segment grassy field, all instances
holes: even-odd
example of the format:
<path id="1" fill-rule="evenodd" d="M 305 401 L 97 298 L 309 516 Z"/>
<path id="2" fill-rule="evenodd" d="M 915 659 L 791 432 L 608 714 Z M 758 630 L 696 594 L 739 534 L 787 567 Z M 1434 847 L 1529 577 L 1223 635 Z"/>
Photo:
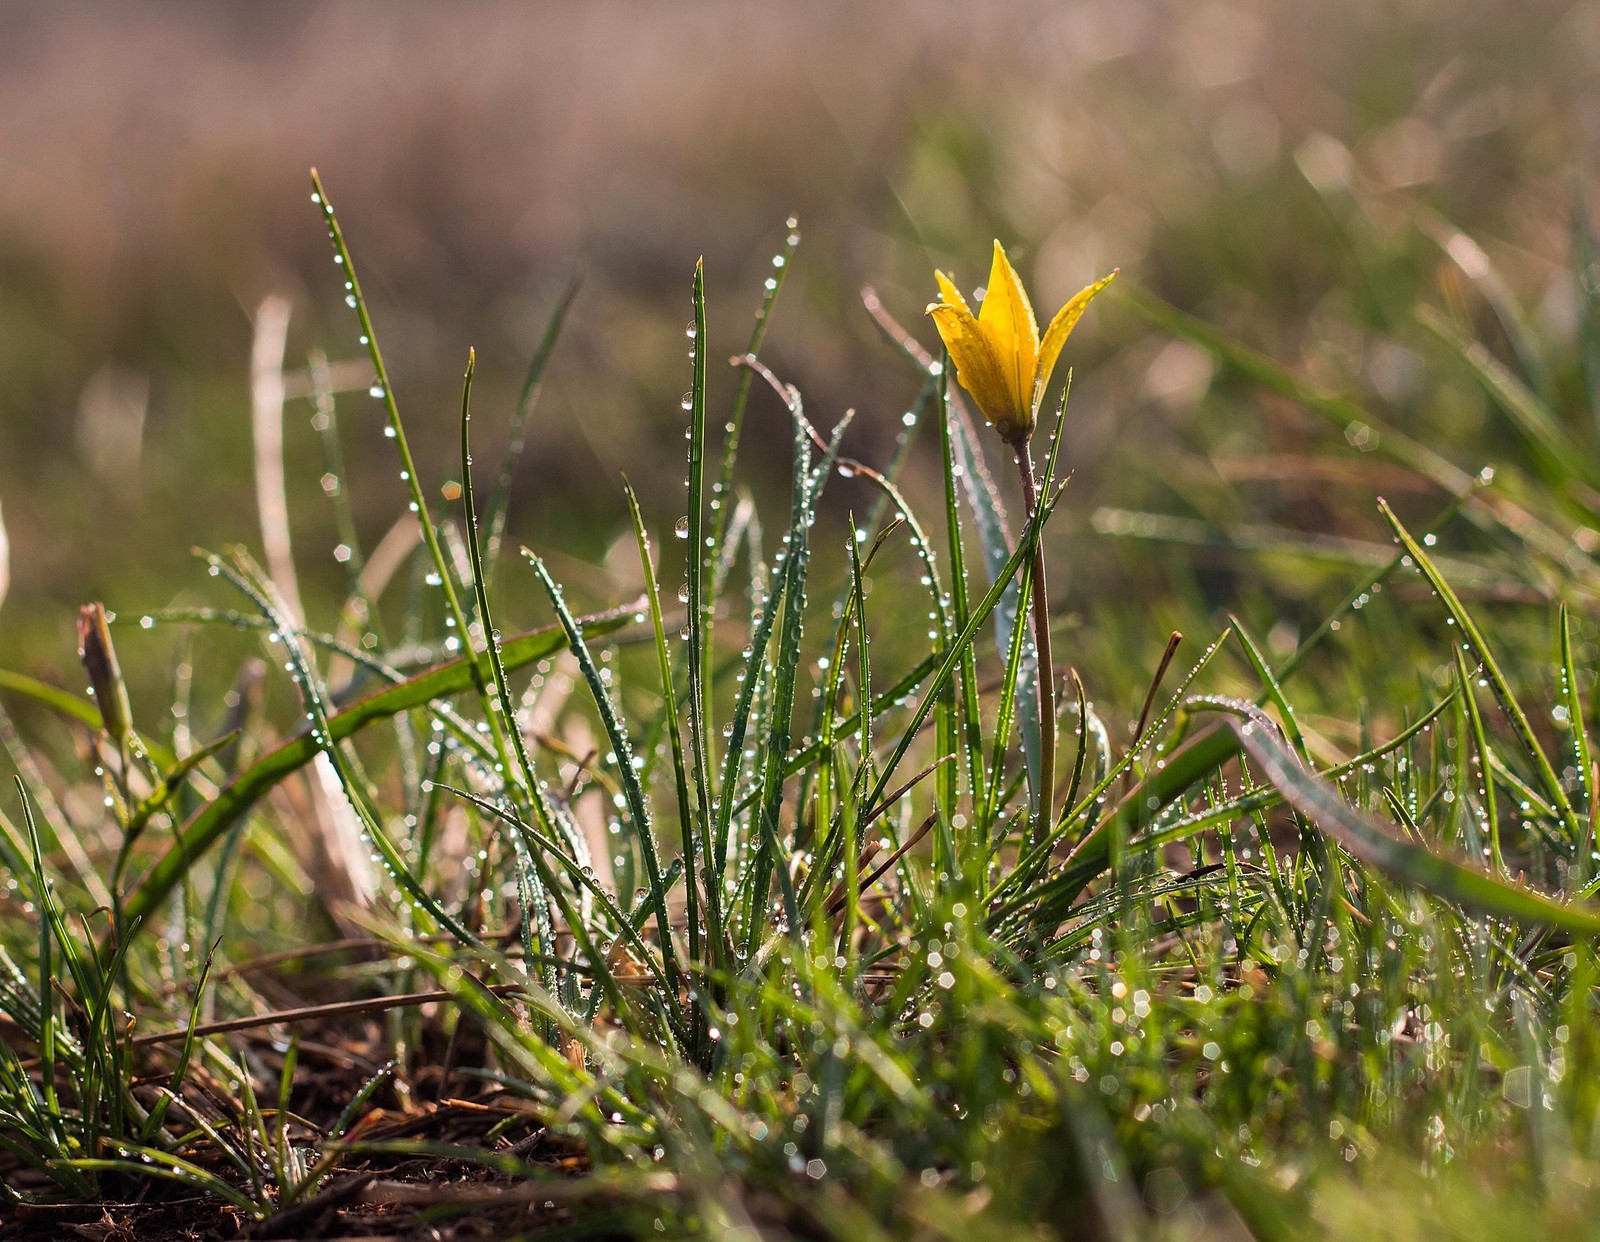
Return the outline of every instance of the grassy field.
<path id="1" fill-rule="evenodd" d="M 264 560 L 236 547 L 206 552 L 190 606 L 83 612 L 78 635 L 90 692 L 0 672 L 0 737 L 17 780 L 0 801 L 0 1135 L 4 1236 L 134 1227 L 145 1238 L 208 1236 L 988 1238 L 1582 1237 L 1594 1233 L 1600 1160 L 1594 606 L 1600 589 L 1600 313 L 1587 220 L 1572 214 L 1564 317 L 1529 313 L 1519 251 L 1494 255 L 1420 205 L 1368 202 L 1328 148 L 1302 151 L 1306 196 L 1338 257 L 1338 304 L 1291 366 L 1214 305 L 1196 319 L 1125 278 L 1092 304 L 1096 332 L 1153 341 L 1144 383 L 1169 412 L 1160 470 L 1135 475 L 1150 427 L 1121 425 L 1115 451 L 1091 456 L 1064 383 L 1077 340 L 1039 405 L 1036 506 L 1018 493 L 1011 447 L 973 411 L 918 310 L 865 299 L 879 362 L 915 395 L 902 413 L 825 414 L 761 361 L 787 274 L 806 260 L 795 226 L 785 229 L 736 365 L 705 344 L 751 311 L 683 261 L 683 498 L 648 520 L 628 485 L 594 478 L 586 512 L 608 507 L 625 539 L 582 584 L 506 535 L 516 456 L 569 307 L 556 298 L 513 411 L 482 415 L 509 452 L 474 460 L 470 357 L 449 453 L 416 460 L 356 270 L 377 256 L 347 242 L 319 181 L 313 203 L 332 240 L 330 354 L 366 352 L 355 393 L 313 366 L 310 395 L 346 582 L 336 598 L 302 597 L 288 546 L 282 400 L 266 315 L 256 321 L 255 478 Z M 361 541 L 342 467 L 347 442 L 380 436 L 405 498 L 383 542 Z M 1035 557 L 1050 569 L 1054 718 L 1041 718 L 1030 593 Z M 788 444 L 789 492 L 748 484 L 740 447 Z M 168 702 L 128 695 L 120 665 L 171 650 Z M 977 238 L 952 275 L 970 297 L 989 247 Z M 1126 471 L 1113 508 L 1074 474 Z M 659 456 L 629 464 L 660 483 Z"/>

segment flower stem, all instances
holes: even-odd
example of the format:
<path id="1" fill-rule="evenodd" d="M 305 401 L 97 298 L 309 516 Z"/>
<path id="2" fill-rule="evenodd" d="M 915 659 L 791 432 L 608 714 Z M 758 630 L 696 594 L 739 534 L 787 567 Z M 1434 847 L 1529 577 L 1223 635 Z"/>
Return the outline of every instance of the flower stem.
<path id="1" fill-rule="evenodd" d="M 1055 783 L 1056 738 L 1054 671 L 1051 643 L 1044 553 L 1042 543 L 1036 543 L 1030 560 L 1032 617 L 1037 664 L 1036 673 L 1040 746 L 1039 786 L 1037 792 L 1033 836 L 1036 841 L 1044 836 L 1053 820 L 1053 795 Z M 1038 507 L 1038 490 L 1029 446 L 1025 438 L 1017 446 L 1017 458 L 1025 509 L 1025 522 L 1031 522 Z"/>

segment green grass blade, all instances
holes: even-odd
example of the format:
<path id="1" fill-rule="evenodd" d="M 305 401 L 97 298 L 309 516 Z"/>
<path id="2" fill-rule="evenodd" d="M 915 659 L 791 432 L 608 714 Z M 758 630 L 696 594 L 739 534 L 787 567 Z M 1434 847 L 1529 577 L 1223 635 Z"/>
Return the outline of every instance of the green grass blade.
<path id="1" fill-rule="evenodd" d="M 234 777 L 218 795 L 193 815 L 183 828 L 178 842 L 159 860 L 124 902 L 125 918 L 148 918 L 196 861 L 271 788 L 312 760 L 322 747 L 309 732 L 286 741 Z M 335 744 L 347 740 L 372 723 L 474 689 L 473 669 L 464 656 L 435 667 L 404 682 L 372 694 L 326 719 L 327 734 Z M 558 625 L 533 630 L 505 643 L 499 655 L 508 671 L 545 659 L 566 647 L 567 638 Z M 592 635 L 614 632 L 635 621 L 637 613 L 632 606 L 584 619 L 585 633 Z"/>
<path id="2" fill-rule="evenodd" d="M 1288 703 L 1279 680 L 1274 674 L 1258 647 L 1239 618 L 1230 614 L 1229 621 L 1254 672 L 1262 683 L 1264 696 L 1277 708 L 1284 732 L 1297 755 L 1304 761 L 1309 757 L 1303 735 L 1296 720 L 1292 706 Z"/>
<path id="3" fill-rule="evenodd" d="M 1576 842 L 1575 867 L 1580 889 L 1586 884 L 1593 868 L 1596 804 L 1596 774 L 1588 730 L 1588 718 L 1584 712 L 1579 686 L 1578 671 L 1574 663 L 1570 624 L 1567 606 L 1563 601 L 1558 612 L 1557 630 L 1561 704 L 1566 713 L 1565 727 L 1571 732 L 1573 761 L 1576 771 L 1577 787 L 1581 794 L 1584 835 Z"/>
<path id="4" fill-rule="evenodd" d="M 1549 926 L 1587 937 L 1600 936 L 1600 910 L 1583 903 L 1563 904 L 1536 892 L 1499 880 L 1470 866 L 1394 836 L 1363 813 L 1350 806 L 1333 786 L 1305 769 L 1266 719 L 1252 720 L 1229 716 L 1225 721 L 1264 778 L 1280 790 L 1286 800 L 1355 857 L 1398 880 L 1478 912 L 1538 926 Z"/>
<path id="5" fill-rule="evenodd" d="M 1557 484 L 1576 475 L 1593 488 L 1600 482 L 1600 470 L 1592 453 L 1578 444 L 1552 409 L 1525 383 L 1491 353 L 1481 342 L 1469 340 L 1438 312 L 1424 306 L 1418 313 L 1419 322 L 1463 365 L 1495 407 L 1502 412 L 1529 449 L 1547 481 Z"/>
<path id="6" fill-rule="evenodd" d="M 1489 746 L 1482 716 L 1473 687 L 1474 672 L 1463 649 L 1459 645 L 1454 648 L 1454 660 L 1461 691 L 1461 701 L 1464 707 L 1477 761 L 1480 784 L 1478 790 L 1483 802 L 1484 825 L 1489 839 L 1491 867 L 1495 875 L 1506 875 L 1506 866 L 1502 852 Z M 1458 799 L 1458 803 L 1466 814 L 1465 799 Z M 1465 765 L 1461 765 L 1462 776 L 1466 775 Z"/>
<path id="7" fill-rule="evenodd" d="M 508 441 L 494 489 L 485 508 L 484 523 L 487 530 L 486 559 L 490 566 L 499 566 L 502 552 L 512 484 L 525 447 L 527 425 L 537 404 L 548 364 L 565 325 L 568 314 L 582 284 L 581 274 L 574 274 L 563 289 L 550 315 L 521 384 L 508 435 Z"/>
<path id="8" fill-rule="evenodd" d="M 707 563 L 712 562 L 720 550 L 726 533 L 733 472 L 754 374 L 747 369 L 741 372 L 728 421 L 721 465 L 711 496 L 714 513 L 711 542 L 705 549 Z M 746 358 L 758 355 L 765 338 L 773 308 L 782 289 L 801 239 L 796 218 L 790 217 L 786 222 L 786 234 L 783 248 L 773 259 L 774 272 L 766 279 L 763 300 L 758 308 L 745 351 Z M 697 329 L 703 329 L 702 317 L 697 310 Z M 696 338 L 697 345 L 705 339 L 702 332 Z M 707 594 L 714 606 L 714 591 Z"/>
<path id="9" fill-rule="evenodd" d="M 680 1030 L 685 1029 L 677 995 L 684 981 L 672 936 L 665 882 L 660 864 L 650 808 L 634 762 L 634 750 L 628 731 L 623 725 L 613 697 L 584 638 L 583 632 L 564 600 L 564 595 L 541 558 L 524 548 L 524 552 L 549 597 L 600 714 L 602 724 L 613 751 L 635 837 L 643 857 L 658 928 L 668 994 L 666 1003 L 676 1016 Z"/>
<path id="10" fill-rule="evenodd" d="M 7 670 L 0 670 L 0 690 L 18 694 L 43 704 L 58 713 L 93 730 L 97 730 L 102 726 L 98 709 L 93 703 L 30 676 Z"/>
<path id="11" fill-rule="evenodd" d="M 693 281 L 692 377 L 688 457 L 687 542 L 685 561 L 687 624 L 688 706 L 691 766 L 696 820 L 704 827 L 717 822 L 715 838 L 702 841 L 710 945 L 715 951 L 727 940 L 727 929 L 721 915 L 726 853 L 724 813 L 732 796 L 732 785 L 724 785 L 719 811 L 712 814 L 718 800 L 712 772 L 710 686 L 713 627 L 712 593 L 706 580 L 707 560 L 704 487 L 707 419 L 706 372 L 707 323 L 705 299 L 704 259 L 697 261 Z M 721 506 L 726 507 L 727 496 L 721 496 Z"/>
<path id="12" fill-rule="evenodd" d="M 699 882 L 694 864 L 697 855 L 704 858 L 704 848 L 697 842 L 709 842 L 710 823 L 702 823 L 700 833 L 696 831 L 695 806 L 692 802 L 678 710 L 676 686 L 660 603 L 658 585 L 648 536 L 636 494 L 626 479 L 624 485 L 644 576 L 645 596 L 649 608 L 663 698 L 664 729 L 671 752 L 686 884 L 687 953 L 691 963 L 701 962 L 701 928 L 698 905 Z M 719 912 L 710 919 L 712 928 L 720 926 Z M 708 904 L 721 895 L 707 893 Z"/>
<path id="13" fill-rule="evenodd" d="M 1019 540 L 985 595 L 969 616 L 968 623 L 955 638 L 939 663 L 898 743 L 881 769 L 866 802 L 871 806 L 878 805 L 888 787 L 888 782 L 910 748 L 913 741 L 960 662 L 962 650 L 974 641 L 979 628 L 988 621 L 1018 570 L 1032 554 L 1044 526 L 1059 500 L 1061 493 L 1057 492 L 1042 499 L 1034 518 L 1024 529 Z"/>
<path id="14" fill-rule="evenodd" d="M 750 915 L 744 934 L 746 952 L 753 957 L 765 933 L 768 886 L 771 874 L 776 871 L 791 936 L 803 935 L 795 889 L 779 835 L 779 821 L 789 750 L 804 623 L 805 593 L 811 553 L 810 536 L 821 491 L 834 466 L 842 437 L 852 418 L 849 412 L 836 426 L 814 471 L 810 466 L 809 427 L 797 402 L 792 406 L 795 459 L 791 519 L 781 575 L 785 580 L 782 626 L 771 680 L 774 692 L 762 754 L 761 796 L 756 808 L 758 834 L 750 877 Z"/>
<path id="15" fill-rule="evenodd" d="M 375 376 L 374 395 L 383 402 L 387 422 L 386 436 L 394 441 L 400 459 L 402 479 L 410 497 L 409 508 L 418 518 L 438 582 L 434 584 L 442 590 L 449 616 L 463 650 L 471 657 L 466 618 L 455 588 L 455 576 L 443 552 L 428 507 L 377 338 L 353 262 L 340 225 L 316 171 L 312 169 L 313 201 L 320 206 L 335 252 L 336 263 L 344 275 L 347 304 L 355 310 Z M 489 706 L 481 671 L 475 657 L 468 660 L 477 688 Z"/>
<path id="16" fill-rule="evenodd" d="M 1439 597 L 1471 649 L 1470 654 L 1480 660 L 1494 694 L 1532 764 L 1573 845 L 1583 840 L 1583 834 L 1565 789 L 1533 731 L 1531 724 L 1476 623 L 1421 545 L 1402 524 L 1385 501 L 1380 499 L 1379 508 L 1412 559 Z"/>
<path id="17" fill-rule="evenodd" d="M 948 364 L 941 367 L 936 396 L 936 405 L 945 495 L 946 543 L 950 560 L 951 592 L 950 596 L 951 622 L 958 631 L 965 627 L 969 611 L 968 585 L 960 510 L 959 489 L 948 407 Z M 972 805 L 975 810 L 987 803 L 987 784 L 982 752 L 981 709 L 973 649 L 969 646 L 963 650 L 959 673 L 960 703 L 959 721 Z"/>
<path id="18" fill-rule="evenodd" d="M 474 359 L 471 355 L 464 380 L 460 430 L 460 445 L 464 521 L 476 607 L 485 638 L 486 656 L 494 688 L 494 700 L 490 705 L 490 722 L 500 755 L 505 756 L 507 736 L 516 759 L 525 805 L 531 807 L 546 835 L 555 836 L 551 811 L 537 777 L 518 721 L 516 701 L 512 695 L 489 600 L 488 575 L 482 550 L 474 487 L 470 443 L 470 398 Z M 552 875 L 537 854 L 529 855 L 517 850 L 525 946 L 530 962 L 554 954 L 556 938 L 550 911 L 551 896 L 554 890 L 568 924 L 578 930 L 581 921 L 552 881 Z M 555 991 L 556 980 L 553 969 L 546 966 L 546 986 Z M 537 938 L 531 933 L 537 924 Z"/>

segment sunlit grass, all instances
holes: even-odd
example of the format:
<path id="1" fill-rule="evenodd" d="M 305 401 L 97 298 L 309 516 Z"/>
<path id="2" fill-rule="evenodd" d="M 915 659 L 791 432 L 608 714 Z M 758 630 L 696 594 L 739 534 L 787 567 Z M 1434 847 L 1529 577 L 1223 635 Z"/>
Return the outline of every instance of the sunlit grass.
<path id="1" fill-rule="evenodd" d="M 1062 514 L 1074 511 L 1072 405 L 1063 392 L 1024 516 L 1012 515 L 946 367 L 874 307 L 920 391 L 887 462 L 851 457 L 852 415 L 825 424 L 758 356 L 799 236 L 792 221 L 745 350 L 731 409 L 713 409 L 706 272 L 697 265 L 687 291 L 684 512 L 651 517 L 628 486 L 608 482 L 644 591 L 581 608 L 539 550 L 510 549 L 505 513 L 516 453 L 487 470 L 472 458 L 473 360 L 466 358 L 456 459 L 416 461 L 346 241 L 320 182 L 315 184 L 356 335 L 370 358 L 381 432 L 317 394 L 330 478 L 345 435 L 391 440 L 417 540 L 381 582 L 355 544 L 341 634 L 312 631 L 275 578 L 239 549 L 206 556 L 215 602 L 140 619 L 212 643 L 224 627 L 257 639 L 267 667 L 242 677 L 232 702 L 131 721 L 108 628 L 86 615 L 91 701 L 8 672 L 0 686 L 93 743 L 80 769 L 49 727 L 2 736 L 18 781 L 0 816 L 5 921 L 0 924 L 0 1142 L 20 1172 L 1 1192 L 13 1203 L 124 1197 L 157 1178 L 264 1218 L 398 1152 L 477 1162 L 510 1184 L 545 1183 L 563 1228 L 709 1237 L 1328 1236 L 1574 1236 L 1590 1229 L 1597 1162 L 1596 898 L 1592 527 L 1599 521 L 1588 391 L 1524 364 L 1541 346 L 1495 350 L 1440 313 L 1421 322 L 1504 421 L 1515 449 L 1467 461 L 1138 290 L 1121 303 L 1210 356 L 1225 373 L 1327 423 L 1340 443 L 1427 482 L 1427 505 L 1375 508 L 1394 544 L 1165 512 L 1075 515 L 1113 538 L 1223 540 L 1260 561 L 1241 616 L 1211 616 L 1182 575 L 1065 623 L 1072 600 L 1037 596 Z M 384 1060 L 330 1117 L 299 1117 L 293 1106 L 301 1044 L 281 1039 L 270 1064 L 239 1031 L 386 1013 Z M 585 1154 L 578 1182 L 515 1144 L 365 1139 L 361 1123 L 378 1106 L 422 1116 L 445 1090 L 505 1101 Z M 737 447 L 757 417 L 792 449 L 788 503 L 741 488 Z M 258 953 L 306 953 L 295 987 L 342 1005 L 283 1016 L 282 987 L 245 968 Z M 1065 660 L 1038 695 L 1028 609 L 1043 602 Z M 572 295 L 556 306 L 513 418 L 527 420 Z M 343 860 L 306 842 L 343 815 L 363 853 Z M 1330 607 L 1279 590 L 1315 573 L 1338 583 Z M 353 871 L 371 865 L 377 899 L 339 906 Z M 1192 632 L 1140 648 L 1169 611 Z M 261 702 L 263 682 L 291 693 L 294 713 Z M 337 925 L 341 965 L 314 964 Z"/>

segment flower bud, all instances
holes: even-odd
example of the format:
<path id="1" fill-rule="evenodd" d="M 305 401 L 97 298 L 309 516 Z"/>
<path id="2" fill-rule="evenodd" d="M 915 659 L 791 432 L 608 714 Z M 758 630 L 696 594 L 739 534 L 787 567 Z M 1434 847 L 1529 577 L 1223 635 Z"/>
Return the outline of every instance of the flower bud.
<path id="1" fill-rule="evenodd" d="M 89 680 L 90 690 L 96 701 L 106 732 L 120 748 L 132 731 L 130 703 L 112 642 L 103 605 L 97 602 L 81 607 L 78 622 L 79 656 Z"/>

